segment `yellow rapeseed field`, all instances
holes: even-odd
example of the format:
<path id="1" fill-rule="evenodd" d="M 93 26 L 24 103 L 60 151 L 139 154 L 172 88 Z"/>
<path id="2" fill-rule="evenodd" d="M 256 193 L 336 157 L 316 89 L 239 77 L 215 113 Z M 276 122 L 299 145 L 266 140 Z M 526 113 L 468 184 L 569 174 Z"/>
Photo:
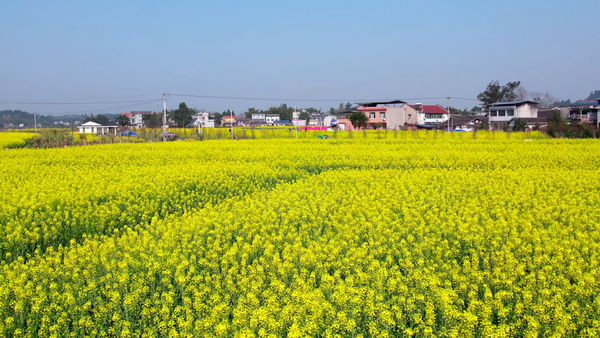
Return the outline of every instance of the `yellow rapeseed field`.
<path id="1" fill-rule="evenodd" d="M 266 133 L 253 139 L 105 145 L 59 149 L 21 149 L 0 152 L 0 252 L 3 261 L 0 276 L 0 337 L 591 337 L 600 336 L 600 143 L 596 140 L 555 140 L 529 134 L 478 133 L 475 139 L 469 134 L 371 132 L 365 135 L 343 133 L 326 140 L 307 133 L 303 138 L 272 138 Z"/>
<path id="2" fill-rule="evenodd" d="M 31 133 L 13 132 L 0 132 L 0 150 L 8 148 L 19 148 L 25 146 L 26 140 L 32 138 L 35 134 Z"/>

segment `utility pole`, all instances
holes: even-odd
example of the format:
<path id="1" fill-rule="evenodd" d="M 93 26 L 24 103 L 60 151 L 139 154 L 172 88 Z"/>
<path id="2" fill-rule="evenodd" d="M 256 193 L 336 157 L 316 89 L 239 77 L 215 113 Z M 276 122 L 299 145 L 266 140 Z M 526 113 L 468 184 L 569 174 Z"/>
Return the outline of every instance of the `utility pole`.
<path id="1" fill-rule="evenodd" d="M 448 117 L 448 132 L 450 132 L 450 122 L 451 116 L 450 107 L 449 103 L 450 97 L 447 97 L 447 101 Z"/>
<path id="2" fill-rule="evenodd" d="M 233 110 L 231 110 L 230 113 L 231 129 L 231 138 L 233 141 L 234 137 L 234 125 L 233 114 Z"/>
<path id="3" fill-rule="evenodd" d="M 74 127 L 73 118 L 71 118 L 71 123 L 72 139 L 72 146 L 74 146 Z"/>
<path id="4" fill-rule="evenodd" d="M 166 141 L 167 125 L 167 121 L 166 114 L 167 116 L 166 107 L 166 93 L 164 93 L 163 96 L 163 142 Z"/>
<path id="5" fill-rule="evenodd" d="M 36 118 L 36 114 L 34 111 L 34 127 L 35 133 L 37 136 L 37 123 Z"/>

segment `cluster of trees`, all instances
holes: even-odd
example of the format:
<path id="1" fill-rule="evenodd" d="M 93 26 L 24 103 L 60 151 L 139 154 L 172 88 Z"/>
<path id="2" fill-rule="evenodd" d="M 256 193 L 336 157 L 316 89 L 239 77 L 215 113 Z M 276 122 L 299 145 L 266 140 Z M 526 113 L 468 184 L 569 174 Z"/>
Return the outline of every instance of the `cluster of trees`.
<path id="1" fill-rule="evenodd" d="M 484 108 L 488 108 L 492 103 L 499 102 L 520 101 L 525 100 L 531 100 L 539 103 L 540 107 L 547 108 L 566 106 L 573 104 L 582 103 L 593 102 L 600 99 L 600 90 L 592 91 L 586 99 L 576 101 L 572 103 L 570 99 L 566 100 L 560 100 L 553 95 L 548 91 L 544 92 L 536 91 L 530 91 L 521 85 L 520 81 L 509 82 L 501 87 L 498 81 L 491 81 L 485 90 L 477 96 L 477 99 L 481 101 Z M 457 112 L 462 114 L 462 111 Z"/>
<path id="2" fill-rule="evenodd" d="M 2 110 L 0 113 L 0 127 L 9 125 L 18 126 L 22 123 L 24 127 L 34 127 L 34 114 L 25 111 L 17 110 Z M 49 127 L 56 127 L 53 122 L 62 121 L 80 121 L 84 120 L 86 122 L 91 120 L 95 116 L 77 115 L 62 115 L 60 116 L 44 115 L 37 114 L 35 118 L 38 126 Z M 112 115 L 109 114 L 105 115 L 98 115 L 101 116 L 106 116 L 109 120 Z"/>
<path id="3" fill-rule="evenodd" d="M 310 119 L 310 113 L 322 113 L 321 109 L 313 108 L 315 107 L 303 108 L 297 108 L 289 106 L 285 103 L 278 106 L 270 108 L 266 110 L 260 110 L 253 107 L 248 109 L 244 114 L 246 118 L 251 118 L 252 114 L 260 113 L 271 114 L 279 114 L 281 120 L 287 120 L 289 121 L 293 119 L 293 115 L 294 111 L 300 112 L 299 118 L 304 119 Z"/>

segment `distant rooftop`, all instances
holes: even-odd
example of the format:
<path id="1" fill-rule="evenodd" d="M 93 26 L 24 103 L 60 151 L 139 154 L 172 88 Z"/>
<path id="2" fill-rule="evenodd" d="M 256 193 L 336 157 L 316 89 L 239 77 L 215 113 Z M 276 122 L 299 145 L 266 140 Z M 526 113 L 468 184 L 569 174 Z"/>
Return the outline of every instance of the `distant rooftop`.
<path id="1" fill-rule="evenodd" d="M 393 100 L 391 101 L 377 101 L 373 102 L 355 103 L 358 104 L 359 106 L 366 107 L 376 107 L 377 105 L 400 104 L 406 104 L 406 102 L 399 100 Z"/>
<path id="2" fill-rule="evenodd" d="M 499 102 L 493 103 L 489 106 L 503 106 L 516 105 L 520 105 L 528 103 L 535 104 L 539 104 L 539 103 L 534 101 L 528 100 L 523 100 L 521 101 L 502 102 Z"/>

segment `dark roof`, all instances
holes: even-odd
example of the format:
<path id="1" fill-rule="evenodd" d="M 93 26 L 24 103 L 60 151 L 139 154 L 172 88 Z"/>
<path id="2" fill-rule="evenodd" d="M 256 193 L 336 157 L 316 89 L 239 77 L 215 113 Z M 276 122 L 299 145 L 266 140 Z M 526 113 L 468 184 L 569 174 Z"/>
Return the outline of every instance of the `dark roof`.
<path id="1" fill-rule="evenodd" d="M 538 117 L 541 118 L 549 118 L 553 116 L 553 110 L 551 109 L 543 109 L 539 110 L 538 111 Z"/>
<path id="2" fill-rule="evenodd" d="M 291 122 L 288 120 L 277 120 L 279 121 L 275 121 L 272 123 L 279 124 L 287 124 Z"/>
<path id="3" fill-rule="evenodd" d="M 406 102 L 399 100 L 394 100 L 390 101 L 377 101 L 371 102 L 355 103 L 358 104 L 359 106 L 368 107 L 375 107 L 380 104 L 406 104 Z"/>
<path id="4" fill-rule="evenodd" d="M 118 124 L 116 122 L 112 122 L 111 121 L 107 122 L 98 123 L 101 124 L 102 126 L 111 127 L 118 127 Z"/>
<path id="5" fill-rule="evenodd" d="M 533 118 L 529 117 L 522 117 L 520 118 L 514 118 L 508 121 L 507 123 L 509 123 L 512 121 L 519 119 L 524 121 L 528 124 L 541 123 L 547 123 L 548 121 L 549 120 L 545 117 L 537 117 Z"/>
<path id="6" fill-rule="evenodd" d="M 536 104 L 540 104 L 538 102 L 527 100 L 524 100 L 520 101 L 502 102 L 491 103 L 490 107 L 495 106 L 505 106 L 520 105 L 528 103 Z"/>

